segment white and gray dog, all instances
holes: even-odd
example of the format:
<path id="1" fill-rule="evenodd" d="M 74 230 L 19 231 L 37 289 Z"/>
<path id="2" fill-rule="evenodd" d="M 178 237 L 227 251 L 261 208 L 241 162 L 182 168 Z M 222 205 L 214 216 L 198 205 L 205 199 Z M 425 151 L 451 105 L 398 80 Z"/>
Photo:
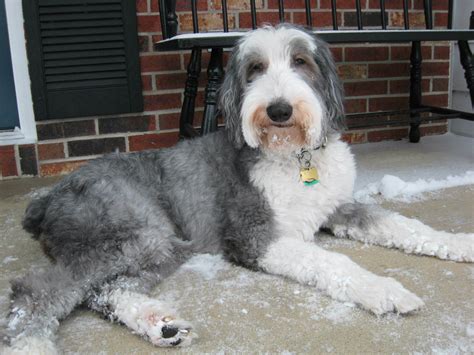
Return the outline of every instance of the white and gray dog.
<path id="1" fill-rule="evenodd" d="M 196 336 L 194 329 L 178 317 L 171 308 L 147 296 L 153 287 L 195 253 L 223 253 L 230 261 L 249 268 L 287 277 L 309 285 L 342 302 L 353 302 L 378 315 L 390 312 L 407 313 L 423 307 L 423 301 L 392 278 L 378 276 L 360 267 L 344 255 L 324 250 L 314 243 L 315 234 L 322 228 L 329 230 L 336 236 L 401 249 L 406 252 L 432 256 L 462 262 L 474 262 L 474 234 L 451 234 L 434 230 L 418 221 L 372 207 L 361 206 L 353 201 L 355 162 L 349 148 L 339 137 L 344 124 L 343 94 L 330 51 L 324 42 L 304 30 L 287 25 L 260 28 L 243 36 L 234 50 L 220 94 L 220 109 L 226 121 L 226 130 L 195 139 L 181 142 L 172 148 L 133 154 L 112 154 L 93 161 L 66 177 L 46 195 L 30 202 L 22 225 L 41 245 L 53 264 L 45 270 L 36 270 L 12 282 L 12 302 L 6 329 L 9 352 L 34 350 L 54 353 L 54 336 L 60 320 L 65 318 L 80 303 L 130 328 L 157 346 L 188 346 Z"/>

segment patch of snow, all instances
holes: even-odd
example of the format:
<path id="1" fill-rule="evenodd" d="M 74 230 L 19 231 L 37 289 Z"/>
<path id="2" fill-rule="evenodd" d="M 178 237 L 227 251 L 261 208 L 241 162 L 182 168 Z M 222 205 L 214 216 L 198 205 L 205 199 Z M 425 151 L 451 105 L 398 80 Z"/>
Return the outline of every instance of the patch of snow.
<path id="1" fill-rule="evenodd" d="M 46 187 L 36 188 L 31 190 L 30 192 L 24 195 L 24 198 L 29 199 L 33 199 L 38 198 L 44 196 L 51 191 L 52 187 L 53 186 L 48 186 Z"/>
<path id="2" fill-rule="evenodd" d="M 474 322 L 470 322 L 467 326 L 466 328 L 466 332 L 467 336 L 472 337 L 474 337 Z"/>
<path id="3" fill-rule="evenodd" d="M 326 319 L 330 321 L 334 324 L 347 323 L 352 319 L 354 310 L 354 305 L 349 303 L 347 304 L 336 301 L 332 301 L 330 305 L 322 311 L 322 316 Z"/>
<path id="4" fill-rule="evenodd" d="M 191 271 L 196 273 L 203 277 L 206 280 L 210 280 L 214 279 L 219 272 L 225 270 L 229 267 L 229 264 L 223 259 L 222 255 L 198 254 L 189 259 L 186 263 L 181 266 L 181 270 Z"/>
<path id="5" fill-rule="evenodd" d="M 4 258 L 2 262 L 5 265 L 11 262 L 18 260 L 18 258 L 12 256 L 8 256 Z"/>
<path id="6" fill-rule="evenodd" d="M 355 156 L 357 167 L 357 175 L 355 191 L 362 189 L 369 184 L 378 182 L 386 175 L 394 175 L 405 181 L 415 181 L 419 179 L 427 180 L 432 179 L 440 180 L 444 179 L 449 175 L 463 175 L 466 171 L 473 170 L 474 158 L 474 139 L 449 133 L 444 135 L 424 137 L 416 145 L 405 140 L 401 141 L 387 141 L 383 142 L 352 145 L 351 149 Z"/>
<path id="7" fill-rule="evenodd" d="M 474 184 L 474 171 L 470 170 L 463 174 L 454 176 L 450 175 L 445 178 L 440 180 L 432 179 L 421 179 L 411 182 L 407 182 L 396 176 L 390 175 L 386 175 L 378 182 L 368 184 L 366 187 L 355 192 L 354 197 L 358 202 L 365 203 L 372 203 L 376 202 L 373 196 L 379 196 L 387 200 L 395 200 L 405 202 L 410 202 L 420 197 L 423 192 L 430 192 L 446 188 Z"/>

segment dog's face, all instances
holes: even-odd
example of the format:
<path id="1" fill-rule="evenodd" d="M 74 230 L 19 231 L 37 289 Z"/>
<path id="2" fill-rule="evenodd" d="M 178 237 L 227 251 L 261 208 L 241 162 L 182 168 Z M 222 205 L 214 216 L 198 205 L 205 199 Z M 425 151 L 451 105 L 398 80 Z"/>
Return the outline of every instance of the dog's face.
<path id="1" fill-rule="evenodd" d="M 254 148 L 261 147 L 267 149 L 296 149 L 304 146 L 313 147 L 319 145 L 330 130 L 340 130 L 344 124 L 344 116 L 342 102 L 342 92 L 330 51 L 325 43 L 306 32 L 290 25 L 282 25 L 277 27 L 266 27 L 250 32 L 237 44 L 227 69 L 226 77 L 220 91 L 220 109 L 224 116 L 231 140 L 239 147 L 245 143 Z"/>

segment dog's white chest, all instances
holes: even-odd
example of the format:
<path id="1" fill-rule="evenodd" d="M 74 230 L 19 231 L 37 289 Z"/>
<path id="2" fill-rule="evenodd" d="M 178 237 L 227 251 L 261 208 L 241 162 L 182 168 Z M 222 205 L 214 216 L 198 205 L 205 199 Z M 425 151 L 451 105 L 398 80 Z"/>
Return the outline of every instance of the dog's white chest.
<path id="1" fill-rule="evenodd" d="M 300 166 L 295 156 L 285 159 L 281 157 L 267 156 L 258 162 L 250 172 L 251 182 L 262 190 L 275 214 L 277 233 L 281 236 L 293 236 L 305 240 L 313 239 L 314 234 L 333 212 L 337 206 L 351 200 L 355 174 L 355 168 L 353 158 L 346 144 L 336 140 L 329 144 L 324 150 L 313 153 L 312 164 L 318 171 L 319 183 L 308 186 L 303 183 L 300 178 Z"/>

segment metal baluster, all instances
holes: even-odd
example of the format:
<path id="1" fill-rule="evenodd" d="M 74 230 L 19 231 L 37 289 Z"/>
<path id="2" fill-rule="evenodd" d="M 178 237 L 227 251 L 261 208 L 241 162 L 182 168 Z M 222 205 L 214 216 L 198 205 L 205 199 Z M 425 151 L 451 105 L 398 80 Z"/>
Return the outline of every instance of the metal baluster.
<path id="1" fill-rule="evenodd" d="M 224 32 L 228 32 L 228 17 L 227 4 L 227 0 L 222 0 L 221 2 L 222 6 L 223 22 Z"/>
<path id="2" fill-rule="evenodd" d="M 433 19 L 432 12 L 432 1 L 430 0 L 424 0 L 424 4 L 425 20 L 426 27 L 427 29 L 431 29 L 433 28 L 433 24 L 432 17 Z"/>
<path id="3" fill-rule="evenodd" d="M 412 46 L 410 60 L 411 65 L 410 72 L 410 109 L 415 109 L 421 107 L 422 95 L 422 88 L 421 84 L 422 78 L 422 62 L 421 43 L 418 41 L 413 41 Z M 409 137 L 410 142 L 415 143 L 419 142 L 420 138 L 420 132 L 419 128 L 421 120 L 420 117 L 420 113 L 412 113 L 410 115 L 411 119 Z"/>
<path id="4" fill-rule="evenodd" d="M 251 11 L 252 25 L 252 29 L 256 29 L 257 25 L 256 12 L 256 7 L 255 0 L 252 0 L 250 1 L 251 5 Z"/>
<path id="5" fill-rule="evenodd" d="M 205 106 L 203 118 L 201 134 L 204 135 L 217 130 L 217 92 L 224 74 L 223 65 L 223 48 L 212 48 L 210 61 L 207 72 L 208 76 L 208 83 L 205 90 Z"/>
<path id="6" fill-rule="evenodd" d="M 284 22 L 285 18 L 284 17 L 284 5 L 283 0 L 279 0 L 278 2 L 279 12 L 279 20 L 280 22 Z"/>
<path id="7" fill-rule="evenodd" d="M 162 33 L 162 38 L 165 39 L 169 38 L 166 23 L 166 16 L 163 14 L 166 14 L 167 10 L 166 7 L 165 0 L 159 0 L 159 3 L 160 21 Z"/>
<path id="8" fill-rule="evenodd" d="M 193 27 L 193 31 L 194 33 L 198 33 L 199 31 L 199 27 L 197 11 L 197 0 L 192 0 L 192 4 L 191 2 L 192 7 L 192 11 Z"/>
<path id="9" fill-rule="evenodd" d="M 409 24 L 409 19 L 408 4 L 408 0 L 403 0 L 403 4 L 404 18 L 404 25 L 405 29 L 409 29 L 410 25 Z"/>
<path id="10" fill-rule="evenodd" d="M 465 77 L 468 88 L 470 92 L 471 102 L 472 107 L 474 108 L 474 57 L 471 51 L 468 41 L 458 41 L 460 56 L 461 63 L 465 72 Z M 469 29 L 474 29 L 474 11 L 471 12 Z"/>
<path id="11" fill-rule="evenodd" d="M 310 1 L 312 0 L 305 0 L 306 19 L 307 26 L 311 28 L 313 27 L 312 24 L 311 8 L 311 4 Z"/>
<path id="12" fill-rule="evenodd" d="M 176 35 L 177 34 L 178 20 L 176 13 L 176 0 L 165 0 L 166 4 L 166 25 L 167 33 L 168 37 L 172 37 Z"/>
<path id="13" fill-rule="evenodd" d="M 184 96 L 180 119 L 180 138 L 193 137 L 193 123 L 195 107 L 195 100 L 197 93 L 198 84 L 201 67 L 201 49 L 194 49 L 192 51 L 190 60 L 187 69 L 187 77 L 185 85 Z"/>
<path id="14" fill-rule="evenodd" d="M 360 0 L 356 0 L 356 7 L 357 23 L 358 29 L 361 30 L 363 29 L 362 20 L 361 5 Z"/>
<path id="15" fill-rule="evenodd" d="M 448 23 L 447 27 L 448 29 L 452 29 L 453 15 L 453 0 L 449 0 L 448 7 Z"/>
<path id="16" fill-rule="evenodd" d="M 331 0 L 332 14 L 333 30 L 338 30 L 337 15 L 337 7 L 336 0 Z"/>
<path id="17" fill-rule="evenodd" d="M 385 11 L 385 0 L 380 0 L 380 5 L 381 17 L 381 21 L 382 29 L 386 29 Z"/>

